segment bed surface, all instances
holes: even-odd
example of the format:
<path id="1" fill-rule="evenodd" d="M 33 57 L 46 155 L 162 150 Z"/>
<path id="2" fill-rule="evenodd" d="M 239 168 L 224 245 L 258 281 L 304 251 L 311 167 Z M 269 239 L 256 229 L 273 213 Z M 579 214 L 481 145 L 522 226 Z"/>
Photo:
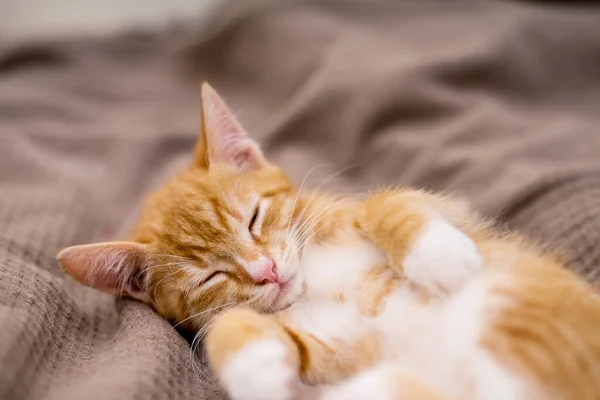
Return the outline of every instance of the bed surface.
<path id="1" fill-rule="evenodd" d="M 201 365 L 192 365 L 188 342 L 145 305 L 101 294 L 70 281 L 52 257 L 63 246 L 117 238 L 126 233 L 136 215 L 140 199 L 189 160 L 199 121 L 199 81 L 208 80 L 226 99 L 272 160 L 283 165 L 298 183 L 313 166 L 322 165 L 306 181 L 313 187 L 331 174 L 348 166 L 331 184 L 344 190 L 357 191 L 383 184 L 411 185 L 466 194 L 479 211 L 563 251 L 573 267 L 595 281 L 600 260 L 600 37 L 600 8 L 505 1 L 382 1 L 322 1 L 248 2 L 225 8 L 202 30 L 191 24 L 168 29 L 56 40 L 0 41 L 0 399 L 217 399 L 222 397 Z"/>

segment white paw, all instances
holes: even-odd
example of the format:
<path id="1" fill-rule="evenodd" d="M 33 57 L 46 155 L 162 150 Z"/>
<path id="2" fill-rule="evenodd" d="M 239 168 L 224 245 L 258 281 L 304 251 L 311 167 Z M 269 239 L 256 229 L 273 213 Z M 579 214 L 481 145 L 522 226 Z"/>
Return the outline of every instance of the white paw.
<path id="1" fill-rule="evenodd" d="M 452 291 L 459 288 L 464 284 L 478 271 L 482 268 L 482 259 L 473 241 L 461 231 L 442 219 L 436 219 L 428 223 L 402 264 L 408 279 L 430 291 L 436 293 Z"/>
<path id="2" fill-rule="evenodd" d="M 393 377 L 388 375 L 385 368 L 378 368 L 362 373 L 344 382 L 325 388 L 320 400 L 390 400 L 395 398 L 392 388 L 390 386 L 393 381 Z"/>
<path id="3" fill-rule="evenodd" d="M 222 382 L 232 400 L 287 400 L 294 398 L 294 386 L 297 375 L 290 360 L 288 351 L 284 344 L 276 340 L 261 340 L 250 344 L 241 349 L 223 369 Z"/>

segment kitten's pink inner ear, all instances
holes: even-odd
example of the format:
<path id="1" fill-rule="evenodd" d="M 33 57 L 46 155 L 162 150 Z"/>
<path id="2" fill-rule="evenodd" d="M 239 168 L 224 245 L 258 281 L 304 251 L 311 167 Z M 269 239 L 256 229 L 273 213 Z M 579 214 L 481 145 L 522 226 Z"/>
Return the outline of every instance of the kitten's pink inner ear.
<path id="1" fill-rule="evenodd" d="M 132 242 L 109 242 L 103 243 L 75 246 L 64 249 L 57 255 L 60 265 L 73 278 L 81 283 L 105 292 L 131 296 L 143 301 L 147 300 L 145 295 L 139 284 L 142 274 L 148 263 L 148 252 L 143 245 Z"/>
<path id="2" fill-rule="evenodd" d="M 240 170 L 257 169 L 266 165 L 266 161 L 256 142 L 249 137 L 224 102 L 213 88 L 205 82 L 201 90 L 204 134 L 206 141 L 208 164 L 227 164 Z"/>

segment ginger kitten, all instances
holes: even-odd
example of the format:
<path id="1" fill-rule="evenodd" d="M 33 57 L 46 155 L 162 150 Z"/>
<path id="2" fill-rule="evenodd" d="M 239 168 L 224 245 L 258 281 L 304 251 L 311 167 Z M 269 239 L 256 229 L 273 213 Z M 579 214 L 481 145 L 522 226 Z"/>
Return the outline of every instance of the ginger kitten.
<path id="1" fill-rule="evenodd" d="M 61 265 L 72 277 L 82 283 L 107 292 L 128 296 L 150 304 L 163 317 L 187 330 L 196 331 L 211 324 L 205 343 L 210 365 L 232 400 L 286 400 L 297 398 L 298 382 L 319 386 L 314 399 L 431 399 L 463 400 L 512 399 L 600 399 L 600 301 L 596 292 L 552 257 L 541 253 L 517 236 L 500 233 L 461 202 L 411 189 L 379 191 L 361 199 L 337 198 L 321 193 L 299 193 L 281 169 L 267 161 L 210 85 L 202 85 L 203 131 L 191 164 L 150 197 L 129 240 L 69 247 L 58 254 Z"/>

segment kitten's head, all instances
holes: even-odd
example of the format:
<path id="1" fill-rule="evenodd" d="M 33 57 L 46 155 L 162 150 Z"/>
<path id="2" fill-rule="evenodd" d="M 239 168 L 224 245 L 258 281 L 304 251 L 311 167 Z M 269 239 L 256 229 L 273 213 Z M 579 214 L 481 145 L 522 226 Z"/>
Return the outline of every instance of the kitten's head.
<path id="1" fill-rule="evenodd" d="M 297 193 L 284 173 L 266 160 L 256 143 L 250 139 L 213 89 L 205 83 L 202 88 L 203 132 L 196 147 L 192 164 L 148 198 L 138 223 L 129 241 L 110 242 L 70 247 L 60 252 L 58 258 L 62 267 L 77 281 L 100 290 L 129 296 L 148 303 L 170 321 L 182 324 L 196 330 L 217 312 L 236 305 L 248 306 L 263 312 L 277 311 L 287 307 L 302 295 L 303 281 L 298 271 L 301 236 L 306 236 L 301 227 L 302 212 L 298 212 Z"/>

